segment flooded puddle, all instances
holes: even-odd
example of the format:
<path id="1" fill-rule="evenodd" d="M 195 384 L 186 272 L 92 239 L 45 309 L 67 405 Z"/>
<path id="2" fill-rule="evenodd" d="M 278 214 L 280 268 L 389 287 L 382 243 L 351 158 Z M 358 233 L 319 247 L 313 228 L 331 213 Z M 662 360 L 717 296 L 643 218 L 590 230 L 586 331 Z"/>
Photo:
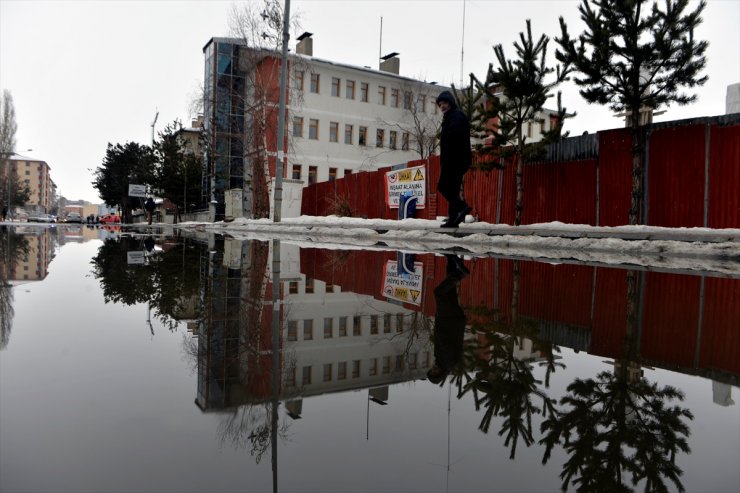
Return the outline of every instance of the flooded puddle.
<path id="1" fill-rule="evenodd" d="M 737 404 L 740 369 L 740 279 L 725 274 L 638 270 L 571 263 L 554 264 L 502 257 L 480 258 L 387 250 L 321 249 L 297 242 L 244 240 L 204 234 L 142 234 L 112 229 L 69 227 L 42 229 L 6 228 L 1 234 L 0 341 L 0 491 L 27 491 L 318 491 L 335 492 L 456 491 L 659 490 L 740 491 L 740 415 Z"/>

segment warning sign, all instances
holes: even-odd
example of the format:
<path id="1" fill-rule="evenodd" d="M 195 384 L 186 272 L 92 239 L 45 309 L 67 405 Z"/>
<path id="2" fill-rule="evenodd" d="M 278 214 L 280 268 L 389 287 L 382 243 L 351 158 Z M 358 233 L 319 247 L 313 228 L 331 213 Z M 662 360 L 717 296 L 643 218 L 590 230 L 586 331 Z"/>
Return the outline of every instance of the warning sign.
<path id="1" fill-rule="evenodd" d="M 421 305 L 423 274 L 423 264 L 420 262 L 414 262 L 414 273 L 398 273 L 398 261 L 389 260 L 386 265 L 384 278 L 382 295 L 388 298 L 416 305 Z"/>
<path id="2" fill-rule="evenodd" d="M 392 171 L 386 173 L 386 204 L 393 208 L 399 208 L 399 197 L 401 193 L 409 193 L 413 196 L 418 197 L 416 205 L 416 209 L 423 209 L 425 205 L 426 175 L 426 170 L 424 166 Z"/>

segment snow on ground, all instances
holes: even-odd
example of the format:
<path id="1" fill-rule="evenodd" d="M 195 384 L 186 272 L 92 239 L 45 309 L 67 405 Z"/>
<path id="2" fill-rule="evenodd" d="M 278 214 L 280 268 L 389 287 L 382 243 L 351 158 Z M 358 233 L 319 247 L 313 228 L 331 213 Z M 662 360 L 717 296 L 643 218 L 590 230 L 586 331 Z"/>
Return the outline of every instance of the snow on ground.
<path id="1" fill-rule="evenodd" d="M 516 227 L 482 222 L 462 225 L 456 233 L 442 233 L 438 221 L 419 219 L 389 220 L 352 218 L 332 216 L 323 217 L 301 216 L 276 223 L 269 219 L 250 220 L 241 218 L 230 222 L 204 223 L 187 222 L 179 224 L 177 228 L 224 233 L 236 238 L 265 240 L 273 238 L 314 248 L 402 250 L 408 252 L 437 252 L 453 251 L 472 256 L 498 256 L 532 258 L 548 261 L 567 261 L 583 263 L 636 266 L 652 269 L 680 270 L 713 272 L 721 276 L 740 277 L 740 229 L 670 228 L 643 226 L 598 227 L 554 222 Z"/>

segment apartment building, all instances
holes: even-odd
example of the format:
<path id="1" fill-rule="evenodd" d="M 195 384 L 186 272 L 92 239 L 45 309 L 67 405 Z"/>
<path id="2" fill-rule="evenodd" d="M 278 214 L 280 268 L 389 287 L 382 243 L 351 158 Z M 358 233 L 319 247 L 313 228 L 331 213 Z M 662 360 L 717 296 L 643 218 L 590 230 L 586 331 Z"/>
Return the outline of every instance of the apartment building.
<path id="1" fill-rule="evenodd" d="M 20 185 L 24 184 L 28 186 L 30 193 L 29 199 L 24 208 L 28 213 L 48 213 L 53 205 L 56 186 L 50 176 L 50 166 L 44 161 L 16 154 L 12 154 L 7 161 L 11 174 L 15 174 L 18 178 Z"/>
<path id="2" fill-rule="evenodd" d="M 285 136 L 288 150 L 284 160 L 283 179 L 303 186 L 342 177 L 348 174 L 404 164 L 421 156 L 417 151 L 429 134 L 433 140 L 442 117 L 435 103 L 436 97 L 445 87 L 399 75 L 400 60 L 396 52 L 385 57 L 378 70 L 333 62 L 313 56 L 312 34 L 306 33 L 299 38 L 295 53 L 289 55 L 289 82 Z M 272 180 L 277 169 L 277 114 L 279 90 L 280 55 L 273 51 L 249 49 L 242 40 L 233 38 L 213 38 L 204 46 L 205 70 L 204 131 L 210 144 L 206 156 L 204 185 L 218 217 L 229 207 L 238 215 L 251 216 L 267 203 Z M 228 204 L 235 196 L 242 204 Z"/>

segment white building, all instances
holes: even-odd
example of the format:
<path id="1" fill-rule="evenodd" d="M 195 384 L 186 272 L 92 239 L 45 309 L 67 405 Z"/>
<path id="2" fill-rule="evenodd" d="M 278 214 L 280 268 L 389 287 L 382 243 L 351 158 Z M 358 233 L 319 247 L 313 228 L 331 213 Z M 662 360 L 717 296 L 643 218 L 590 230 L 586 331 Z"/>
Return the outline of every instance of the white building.
<path id="1" fill-rule="evenodd" d="M 286 132 L 288 147 L 283 176 L 298 185 L 330 180 L 348 174 L 402 164 L 420 158 L 419 145 L 429 148 L 429 139 L 433 142 L 442 117 L 435 103 L 437 95 L 448 88 L 399 75 L 399 54 L 388 55 L 378 70 L 331 62 L 313 56 L 311 34 L 304 33 L 289 60 L 290 84 Z M 212 38 L 204 48 L 206 63 L 205 77 L 204 126 L 207 137 L 212 144 L 206 156 L 209 200 L 214 206 L 216 220 L 229 209 L 233 216 L 260 214 L 260 201 L 267 202 L 271 179 L 275 178 L 277 154 L 277 113 L 280 55 L 274 51 L 249 49 L 242 40 L 233 38 Z M 234 205 L 235 198 L 243 203 Z"/>

